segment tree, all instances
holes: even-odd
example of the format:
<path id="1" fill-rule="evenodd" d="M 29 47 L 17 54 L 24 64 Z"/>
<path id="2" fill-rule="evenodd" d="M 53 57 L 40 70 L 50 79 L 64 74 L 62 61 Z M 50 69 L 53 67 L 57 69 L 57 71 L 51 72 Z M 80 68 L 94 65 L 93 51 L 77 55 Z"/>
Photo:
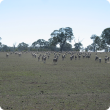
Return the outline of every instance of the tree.
<path id="1" fill-rule="evenodd" d="M 65 43 L 64 47 L 63 48 L 64 51 L 71 51 L 72 49 L 72 45 L 68 43 Z"/>
<path id="2" fill-rule="evenodd" d="M 21 43 L 19 43 L 18 48 L 20 50 L 28 50 L 28 47 L 29 45 L 23 42 Z"/>
<path id="3" fill-rule="evenodd" d="M 36 41 L 32 43 L 32 47 L 35 48 L 36 48 L 37 42 L 38 41 Z"/>
<path id="4" fill-rule="evenodd" d="M 15 51 L 16 45 L 16 43 L 14 43 L 13 46 L 14 51 Z"/>
<path id="5" fill-rule="evenodd" d="M 64 46 L 67 41 L 71 42 L 72 38 L 73 40 L 73 35 L 72 28 L 68 27 L 64 28 L 60 28 L 59 30 L 54 30 L 51 34 L 52 39 L 51 40 L 52 45 L 56 46 L 58 43 L 60 46 L 60 51 L 62 51 Z"/>
<path id="6" fill-rule="evenodd" d="M 76 51 L 80 51 L 82 44 L 81 42 L 77 43 L 74 44 L 75 48 Z"/>
<path id="7" fill-rule="evenodd" d="M 49 40 L 48 38 L 48 47 L 51 51 L 55 51 L 56 49 L 56 43 L 53 42 L 56 41 L 52 39 L 54 38 L 50 38 Z"/>
<path id="8" fill-rule="evenodd" d="M 2 43 L 0 41 L 0 47 L 2 47 Z"/>
<path id="9" fill-rule="evenodd" d="M 2 47 L 2 43 L 0 41 L 0 49 Z M 1 36 L 0 39 L 1 41 Z"/>
<path id="10" fill-rule="evenodd" d="M 105 28 L 107 29 L 104 29 L 101 35 L 101 37 L 104 43 L 107 43 L 105 44 L 110 45 L 110 28 Z"/>
<path id="11" fill-rule="evenodd" d="M 40 46 L 40 48 L 44 46 L 45 46 L 46 42 L 44 39 L 38 39 L 38 40 L 32 43 L 32 45 L 35 49 L 36 46 Z"/>
<path id="12" fill-rule="evenodd" d="M 105 43 L 105 39 L 104 41 L 101 37 L 97 36 L 94 41 L 96 45 L 96 49 L 99 50 L 101 50 L 107 48 L 107 43 Z"/>
<path id="13" fill-rule="evenodd" d="M 44 48 L 48 48 L 50 44 L 48 43 L 50 42 L 46 41 L 44 43 Z"/>
<path id="14" fill-rule="evenodd" d="M 87 47 L 87 51 L 90 51 L 88 50 L 93 51 L 93 46 L 92 45 L 88 45 Z"/>
<path id="15" fill-rule="evenodd" d="M 9 47 L 8 46 L 3 44 L 2 47 L 2 51 L 8 51 L 9 49 Z"/>
<path id="16" fill-rule="evenodd" d="M 36 43 L 41 47 L 43 47 L 45 44 L 45 40 L 43 39 L 38 39 Z"/>
<path id="17" fill-rule="evenodd" d="M 93 43 L 91 45 L 93 46 L 93 50 L 95 53 L 96 49 L 96 45 L 95 40 L 97 36 L 98 38 L 98 36 L 94 34 L 89 38 L 93 39 Z"/>

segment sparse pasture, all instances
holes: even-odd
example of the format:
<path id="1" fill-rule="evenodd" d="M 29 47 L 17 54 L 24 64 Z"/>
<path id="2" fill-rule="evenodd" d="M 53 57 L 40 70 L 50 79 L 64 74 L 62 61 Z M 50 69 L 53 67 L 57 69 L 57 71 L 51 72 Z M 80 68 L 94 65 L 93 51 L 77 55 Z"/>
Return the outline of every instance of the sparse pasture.
<path id="1" fill-rule="evenodd" d="M 31 52 L 24 53 L 20 56 L 12 53 L 7 58 L 6 56 L 6 52 L 0 52 L 0 105 L 3 109 L 4 110 L 107 110 L 110 105 L 110 64 L 109 62 L 105 63 L 104 59 L 105 55 L 110 56 L 110 53 L 97 53 L 98 56 L 102 58 L 102 60 L 100 64 L 99 61 L 95 61 L 95 53 L 91 53 L 91 59 L 85 58 L 83 60 L 82 55 L 80 59 L 76 59 L 70 60 L 70 56 L 68 53 L 63 61 L 61 55 L 58 59 L 58 62 L 54 64 L 53 61 L 54 55 L 55 54 L 50 52 L 50 56 L 49 59 L 47 58 L 45 63 L 40 59 L 38 62 L 38 55 L 41 53 L 38 53 L 36 58 L 31 56 Z"/>

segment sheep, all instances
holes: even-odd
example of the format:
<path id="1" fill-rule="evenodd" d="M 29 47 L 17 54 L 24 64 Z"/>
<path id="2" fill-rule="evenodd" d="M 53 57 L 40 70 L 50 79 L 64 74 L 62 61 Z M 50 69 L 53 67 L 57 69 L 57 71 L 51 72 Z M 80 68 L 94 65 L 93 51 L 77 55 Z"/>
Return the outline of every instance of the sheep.
<path id="1" fill-rule="evenodd" d="M 101 63 L 101 57 L 99 57 L 99 63 Z"/>
<path id="2" fill-rule="evenodd" d="M 75 56 L 75 61 L 77 58 L 77 56 Z"/>
<path id="3" fill-rule="evenodd" d="M 70 56 L 70 60 L 72 60 L 72 56 Z"/>
<path id="4" fill-rule="evenodd" d="M 90 55 L 88 55 L 88 60 L 90 57 Z"/>
<path id="5" fill-rule="evenodd" d="M 34 54 L 35 59 L 37 55 L 38 54 Z"/>
<path id="6" fill-rule="evenodd" d="M 6 53 L 6 57 L 10 56 L 9 55 L 9 53 Z"/>
<path id="7" fill-rule="evenodd" d="M 51 55 L 48 55 L 48 60 L 50 56 Z"/>
<path id="8" fill-rule="evenodd" d="M 108 57 L 105 57 L 105 63 L 107 63 Z"/>
<path id="9" fill-rule="evenodd" d="M 65 56 L 63 54 L 62 56 L 62 60 L 64 60 Z"/>
<path id="10" fill-rule="evenodd" d="M 56 57 L 58 61 L 59 56 L 57 55 Z"/>
<path id="11" fill-rule="evenodd" d="M 108 60 L 109 62 L 109 58 L 108 56 Z"/>
<path id="12" fill-rule="evenodd" d="M 85 56 L 87 57 L 85 58 L 88 58 L 89 60 L 90 56 L 89 54 Z"/>
<path id="13" fill-rule="evenodd" d="M 85 55 L 83 55 L 83 58 L 85 58 Z"/>
<path id="14" fill-rule="evenodd" d="M 18 53 L 19 56 L 21 56 L 21 53 Z"/>
<path id="15" fill-rule="evenodd" d="M 54 64 L 59 60 L 56 58 L 53 59 Z"/>
<path id="16" fill-rule="evenodd" d="M 44 54 L 42 57 L 42 62 L 44 59 Z"/>
<path id="17" fill-rule="evenodd" d="M 79 60 L 81 56 L 79 54 L 78 56 Z"/>
<path id="18" fill-rule="evenodd" d="M 32 52 L 31 55 L 32 53 L 32 57 L 34 57 L 35 53 Z"/>
<path id="19" fill-rule="evenodd" d="M 74 55 L 71 55 L 70 58 L 71 61 L 74 57 Z"/>
<path id="20" fill-rule="evenodd" d="M 38 62 L 40 59 L 40 54 L 38 57 Z"/>
<path id="21" fill-rule="evenodd" d="M 99 57 L 97 55 L 95 58 L 95 61 L 97 61 Z"/>
<path id="22" fill-rule="evenodd" d="M 43 60 L 45 64 L 46 61 L 46 57 L 44 55 Z"/>
<path id="23" fill-rule="evenodd" d="M 15 55 L 19 54 L 17 53 L 19 52 L 15 52 Z"/>

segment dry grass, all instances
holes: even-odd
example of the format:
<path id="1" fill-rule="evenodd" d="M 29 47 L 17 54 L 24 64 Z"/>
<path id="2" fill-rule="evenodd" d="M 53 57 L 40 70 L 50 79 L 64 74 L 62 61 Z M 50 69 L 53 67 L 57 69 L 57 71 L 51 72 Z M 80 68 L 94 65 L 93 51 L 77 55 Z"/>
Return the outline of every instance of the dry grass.
<path id="1" fill-rule="evenodd" d="M 54 64 L 52 58 L 53 60 L 53 54 L 51 54 L 49 60 L 48 58 L 45 64 L 40 60 L 38 63 L 38 59 L 31 56 L 31 53 L 23 53 L 20 58 L 18 55 L 13 54 L 6 58 L 6 53 L 0 52 L 0 107 L 1 105 L 4 110 L 105 110 L 109 107 L 110 103 L 110 66 L 109 62 L 105 64 L 104 58 L 106 54 L 107 53 L 101 53 L 103 54 L 98 53 L 98 56 L 102 58 L 102 62 L 100 63 L 96 61 L 95 60 L 95 53 L 92 53 L 92 55 L 90 59 L 86 59 L 81 58 L 79 61 L 79 59 L 70 61 L 69 56 L 71 55 L 67 55 L 63 62 L 61 56 L 60 57 L 57 64 Z M 110 52 L 106 55 L 110 56 Z"/>

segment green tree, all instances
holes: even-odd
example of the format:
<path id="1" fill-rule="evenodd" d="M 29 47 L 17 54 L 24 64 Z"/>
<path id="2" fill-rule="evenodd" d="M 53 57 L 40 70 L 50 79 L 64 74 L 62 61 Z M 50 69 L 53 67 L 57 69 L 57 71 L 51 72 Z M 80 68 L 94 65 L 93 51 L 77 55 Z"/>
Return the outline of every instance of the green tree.
<path id="1" fill-rule="evenodd" d="M 75 48 L 76 51 L 80 51 L 82 44 L 81 42 L 77 43 L 74 44 Z"/>
<path id="2" fill-rule="evenodd" d="M 92 45 L 88 45 L 86 49 L 87 49 L 88 52 L 89 50 L 92 51 L 93 51 L 93 46 Z"/>
<path id="3" fill-rule="evenodd" d="M 8 51 L 9 49 L 9 47 L 8 46 L 3 44 L 2 47 L 2 51 Z"/>
<path id="4" fill-rule="evenodd" d="M 43 39 L 38 39 L 36 43 L 41 47 L 43 47 L 45 44 L 45 40 Z"/>
<path id="5" fill-rule="evenodd" d="M 98 36 L 94 34 L 90 37 L 93 41 L 93 43 L 91 45 L 93 46 L 93 50 L 95 53 L 96 49 L 96 44 L 95 40 L 97 36 L 98 38 Z"/>
<path id="6" fill-rule="evenodd" d="M 32 43 L 32 47 L 35 48 L 36 48 L 37 42 L 38 41 L 36 41 Z"/>
<path id="7" fill-rule="evenodd" d="M 38 40 L 32 43 L 32 45 L 34 48 L 40 46 L 40 48 L 44 46 L 45 46 L 46 42 L 44 39 L 38 39 Z"/>
<path id="8" fill-rule="evenodd" d="M 18 50 L 23 51 L 21 50 L 26 50 L 27 52 L 28 48 L 29 45 L 23 42 L 21 43 L 19 43 L 18 48 Z"/>
<path id="9" fill-rule="evenodd" d="M 72 45 L 68 43 L 65 43 L 64 47 L 63 48 L 64 51 L 71 51 L 72 49 Z"/>
<path id="10" fill-rule="evenodd" d="M 0 41 L 0 49 L 2 47 L 2 43 Z M 1 41 L 1 36 L 0 39 Z"/>
<path id="11" fill-rule="evenodd" d="M 104 29 L 101 35 L 102 41 L 108 45 L 110 45 L 110 28 L 105 28 L 107 29 Z"/>
<path id="12" fill-rule="evenodd" d="M 0 41 L 0 47 L 2 47 L 2 43 Z"/>
<path id="13" fill-rule="evenodd" d="M 16 47 L 16 43 L 14 43 L 13 45 L 13 49 L 15 52 Z"/>
<path id="14" fill-rule="evenodd" d="M 52 39 L 50 39 L 52 44 L 52 45 L 56 46 L 58 43 L 60 46 L 60 51 L 62 51 L 64 46 L 67 41 L 71 42 L 72 38 L 73 40 L 73 35 L 72 28 L 68 27 L 64 28 L 60 28 L 59 30 L 54 30 L 51 34 Z"/>
<path id="15" fill-rule="evenodd" d="M 50 51 L 55 51 L 56 49 L 56 44 L 53 39 L 54 38 L 50 38 L 49 40 L 48 38 L 48 49 L 52 50 Z"/>

